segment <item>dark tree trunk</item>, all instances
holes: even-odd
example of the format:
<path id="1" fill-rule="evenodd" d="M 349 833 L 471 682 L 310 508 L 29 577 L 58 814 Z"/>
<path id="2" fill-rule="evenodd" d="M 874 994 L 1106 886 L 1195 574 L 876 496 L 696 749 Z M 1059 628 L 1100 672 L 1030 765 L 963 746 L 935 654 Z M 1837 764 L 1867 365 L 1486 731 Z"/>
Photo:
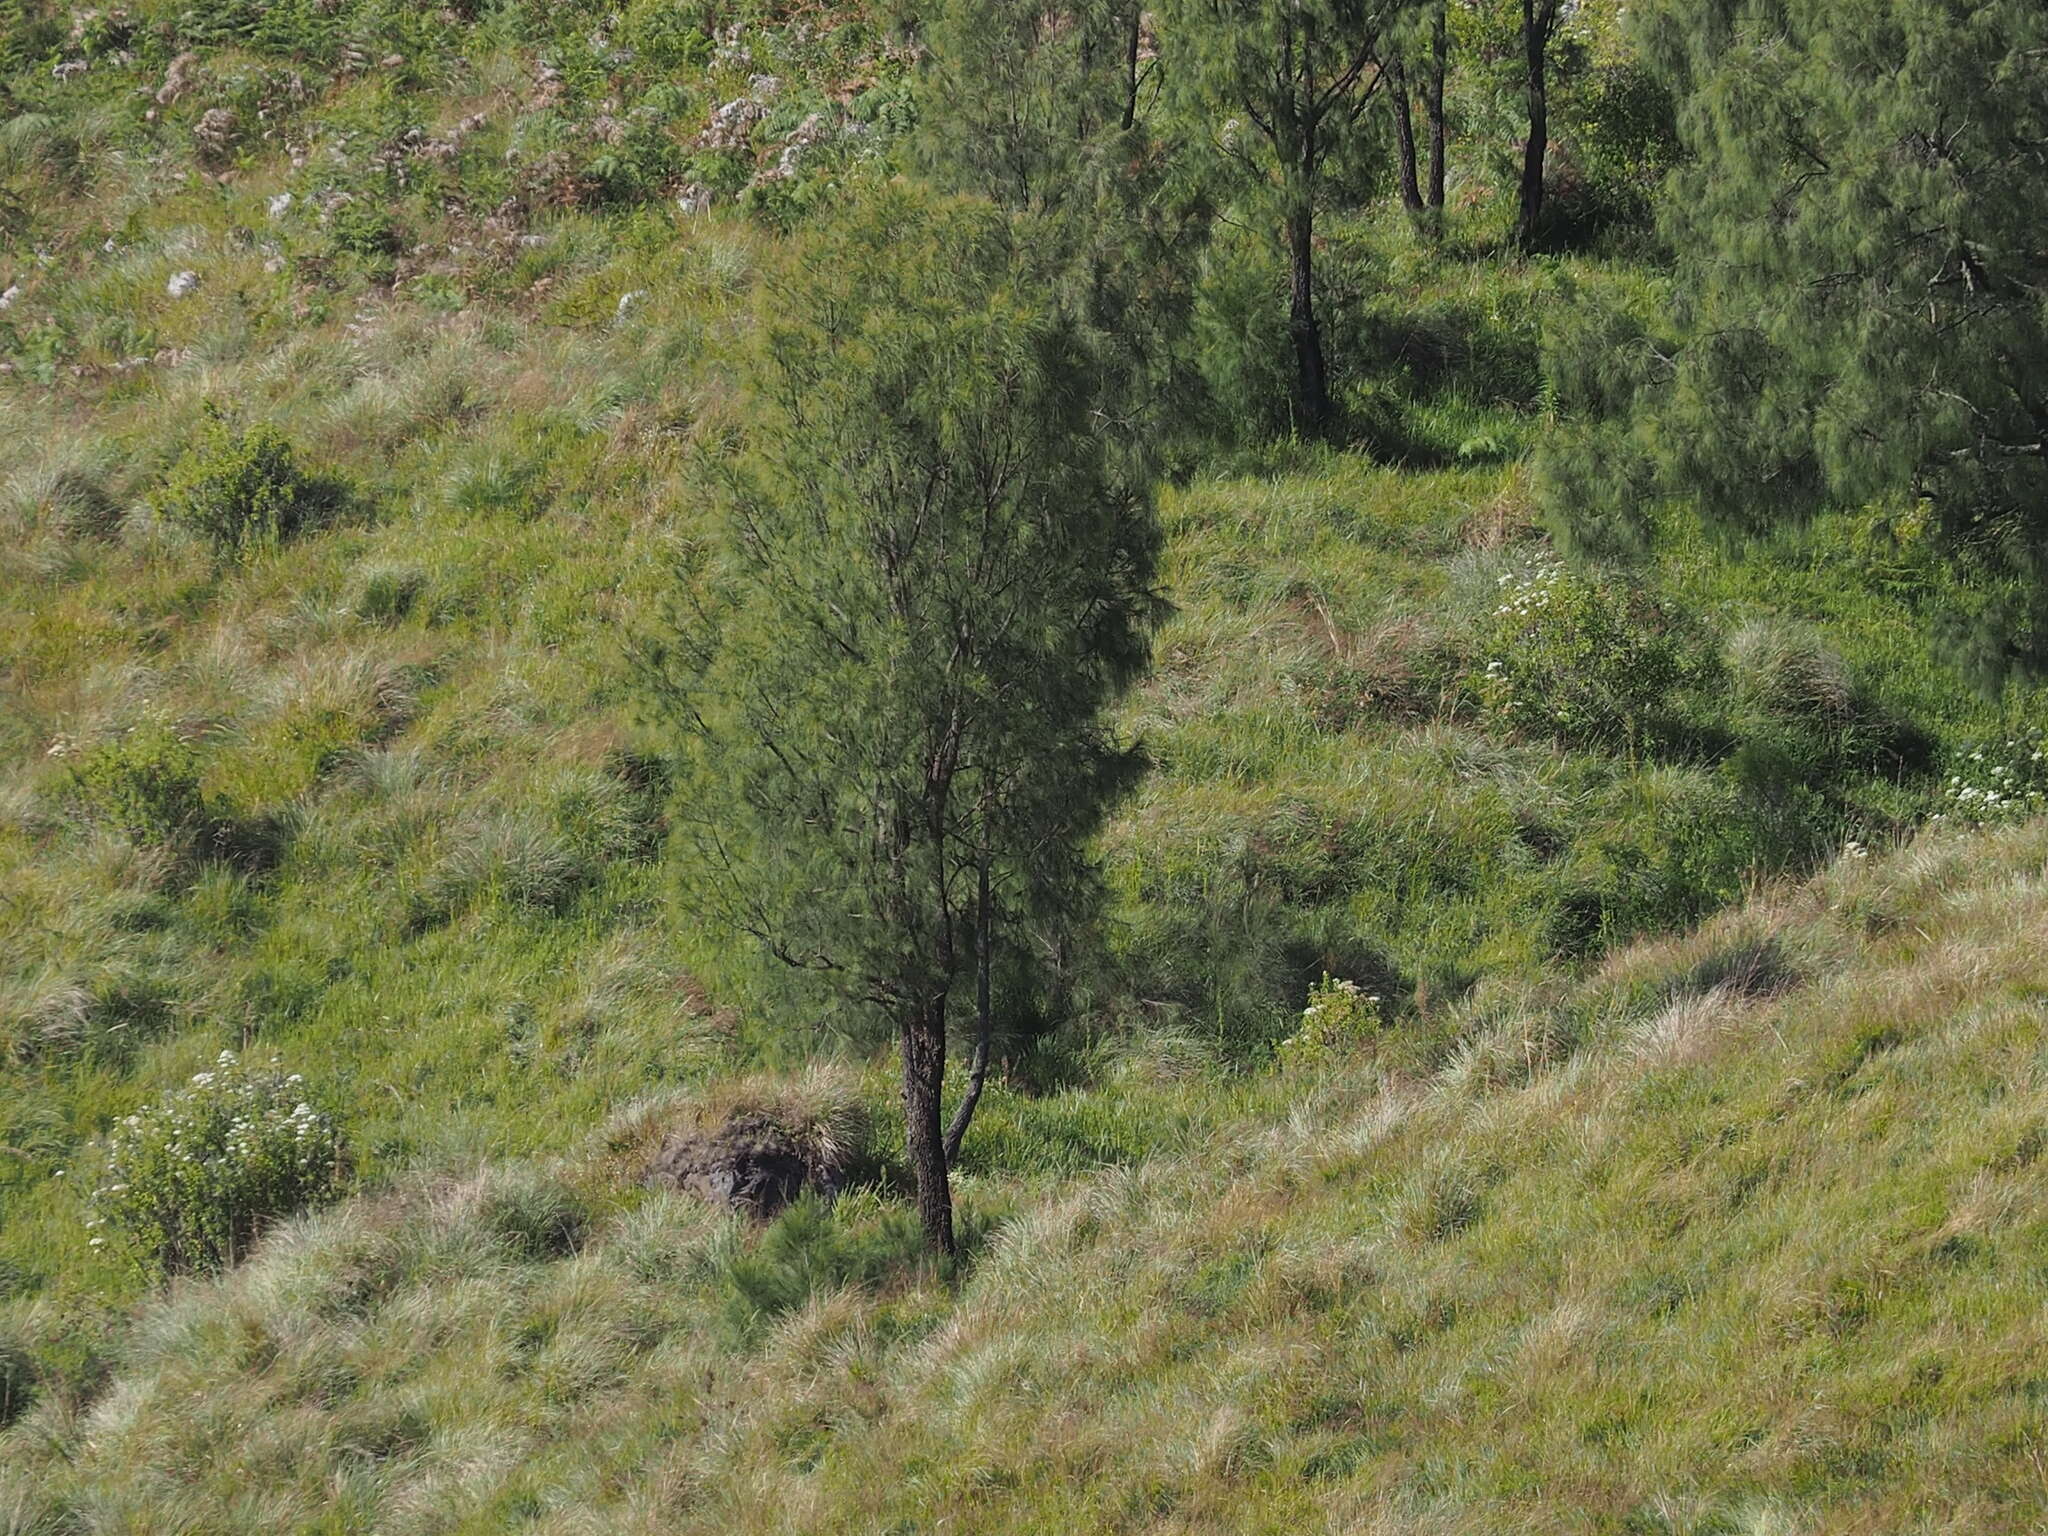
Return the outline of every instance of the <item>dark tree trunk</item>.
<path id="1" fill-rule="evenodd" d="M 1425 102 L 1430 132 L 1430 148 L 1427 202 L 1429 207 L 1440 212 L 1445 206 L 1447 170 L 1447 130 L 1445 110 L 1445 91 L 1449 50 L 1446 5 L 1439 5 L 1434 25 L 1431 68 L 1426 90 Z"/>
<path id="2" fill-rule="evenodd" d="M 1297 370 L 1296 403 L 1301 422 L 1313 433 L 1319 433 L 1327 423 L 1330 412 L 1326 364 L 1314 304 L 1313 267 L 1314 218 L 1312 209 L 1304 207 L 1287 216 L 1286 232 L 1291 275 L 1289 332 L 1295 353 Z"/>
<path id="3" fill-rule="evenodd" d="M 1544 206 L 1544 186 L 1548 138 L 1547 85 L 1547 54 L 1557 12 L 1557 0 L 1523 0 L 1523 8 L 1528 130 L 1523 159 L 1516 240 L 1524 250 L 1534 247 Z"/>
<path id="4" fill-rule="evenodd" d="M 979 859 L 976 928 L 976 1037 L 966 1088 L 945 1133 L 945 1160 L 949 1169 L 957 1163 L 959 1151 L 985 1086 L 992 1041 L 992 988 L 993 912 L 988 854 L 985 850 Z"/>
<path id="5" fill-rule="evenodd" d="M 1133 3 L 1130 14 L 1126 45 L 1125 71 L 1126 75 L 1126 95 L 1122 126 L 1128 133 L 1136 124 L 1140 79 L 1140 59 L 1143 11 L 1141 4 Z"/>
<path id="6" fill-rule="evenodd" d="M 944 997 L 939 994 L 909 1008 L 902 1020 L 898 1036 L 902 1062 L 907 1155 L 913 1178 L 917 1211 L 929 1250 L 950 1258 L 956 1251 L 949 1180 L 941 1123 L 941 1106 L 946 1050 Z"/>
<path id="7" fill-rule="evenodd" d="M 1397 61 L 1388 68 L 1388 84 L 1392 91 L 1401 193 L 1404 207 L 1411 213 L 1420 213 L 1425 205 L 1420 178 L 1417 143 L 1409 84 L 1405 66 Z"/>

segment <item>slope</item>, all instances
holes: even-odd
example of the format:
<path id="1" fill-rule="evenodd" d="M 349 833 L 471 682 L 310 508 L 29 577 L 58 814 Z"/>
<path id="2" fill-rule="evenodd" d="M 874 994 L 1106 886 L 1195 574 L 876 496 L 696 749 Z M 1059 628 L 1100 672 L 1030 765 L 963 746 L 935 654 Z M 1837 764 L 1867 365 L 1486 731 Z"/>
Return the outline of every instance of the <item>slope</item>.
<path id="1" fill-rule="evenodd" d="M 2048 833 L 2035 826 L 1994 836 L 1928 835 L 1890 858 L 1845 858 L 1809 884 L 1769 894 L 1690 937 L 1626 951 L 1582 984 L 1499 1001 L 1471 1020 L 1470 1044 L 1430 1077 L 1386 1077 L 1367 1058 L 1238 1087 L 1138 1071 L 1089 1093 L 1099 1114 L 1157 1118 L 1160 1099 L 1186 1108 L 1185 1127 L 1132 1167 L 1066 1180 L 970 1179 L 968 1204 L 1000 1216 L 970 1271 L 950 1287 L 898 1260 L 839 1285 L 829 1257 L 881 1242 L 874 1196 L 790 1214 L 755 1241 L 690 1203 L 620 1190 L 611 1154 L 436 1182 L 294 1223 L 230 1279 L 187 1286 L 142 1310 L 111 1391 L 85 1410 L 39 1409 L 8 1437 L 11 1530 L 968 1530 L 1791 1532 L 2034 1530 L 2048 1505 L 2041 1446 L 2048 975 Z M 747 1253 L 810 1258 L 810 1293 L 770 1306 Z"/>

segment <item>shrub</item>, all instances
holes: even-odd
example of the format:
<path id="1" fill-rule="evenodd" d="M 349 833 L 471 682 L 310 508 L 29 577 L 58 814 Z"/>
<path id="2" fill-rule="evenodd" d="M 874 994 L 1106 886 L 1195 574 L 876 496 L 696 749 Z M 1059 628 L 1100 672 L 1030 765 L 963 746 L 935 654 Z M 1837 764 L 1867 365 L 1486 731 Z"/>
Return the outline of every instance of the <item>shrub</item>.
<path id="1" fill-rule="evenodd" d="M 1503 573 L 1485 670 L 1476 680 L 1481 701 L 1497 718 L 1519 730 L 1546 733 L 1568 746 L 1638 749 L 1663 728 L 1673 692 L 1688 680 L 1698 664 L 1673 622 L 1652 599 L 1606 581 L 1573 574 L 1556 560 L 1542 560 L 1525 570 Z"/>
<path id="2" fill-rule="evenodd" d="M 104 1142 L 101 1171 L 89 1199 L 88 1225 L 95 1229 L 94 1247 L 123 1249 L 145 1274 L 160 1276 L 217 1270 L 237 1261 L 272 1220 L 335 1198 L 343 1183 L 343 1146 L 335 1121 L 307 1100 L 301 1078 L 276 1066 L 250 1067 L 224 1050 L 211 1070 L 196 1074 L 188 1085 L 122 1121 Z"/>
<path id="3" fill-rule="evenodd" d="M 173 467 L 154 503 L 161 517 L 206 539 L 222 554 L 237 554 L 274 544 L 316 521 L 331 500 L 333 490 L 302 471 L 290 442 L 276 428 L 261 424 L 247 428 L 235 427 L 217 407 L 209 404 L 199 437 Z"/>
<path id="4" fill-rule="evenodd" d="M 1943 788 L 1944 815 L 1979 826 L 2021 821 L 2048 811 L 2048 730 L 2011 737 L 2001 743 L 1985 743 L 1957 756 Z"/>
<path id="5" fill-rule="evenodd" d="M 118 832 L 139 845 L 163 847 L 182 842 L 199 828 L 206 811 L 197 753 L 180 737 L 162 722 L 132 727 L 115 738 L 88 749 L 72 767 L 71 802 L 87 822 Z"/>
<path id="6" fill-rule="evenodd" d="M 1380 1031 L 1383 1020 L 1381 996 L 1366 993 L 1356 982 L 1326 975 L 1311 990 L 1297 1032 L 1278 1044 L 1280 1059 L 1289 1066 L 1315 1067 L 1370 1048 Z"/>

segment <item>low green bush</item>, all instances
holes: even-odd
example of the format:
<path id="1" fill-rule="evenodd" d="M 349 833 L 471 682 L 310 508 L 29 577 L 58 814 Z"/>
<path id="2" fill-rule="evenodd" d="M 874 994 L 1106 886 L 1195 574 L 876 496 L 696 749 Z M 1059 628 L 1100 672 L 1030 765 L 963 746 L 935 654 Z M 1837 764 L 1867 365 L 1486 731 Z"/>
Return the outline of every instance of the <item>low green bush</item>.
<path id="1" fill-rule="evenodd" d="M 1382 997 L 1367 993 L 1357 982 L 1325 975 L 1311 990 L 1297 1032 L 1278 1043 L 1278 1058 L 1287 1066 L 1311 1068 L 1335 1063 L 1369 1050 L 1383 1027 Z"/>
<path id="2" fill-rule="evenodd" d="M 156 1103 L 122 1120 L 105 1140 L 87 1217 L 94 1247 L 122 1252 L 148 1277 L 215 1271 L 234 1264 L 273 1220 L 336 1198 L 344 1184 L 344 1145 L 334 1118 L 312 1103 L 300 1077 L 271 1063 L 255 1068 L 223 1050 L 214 1066 Z"/>
<path id="3" fill-rule="evenodd" d="M 205 539 L 222 555 L 235 555 L 272 545 L 320 521 L 335 499 L 335 487 L 307 473 L 299 464 L 291 443 L 274 427 L 263 424 L 245 428 L 233 424 L 218 407 L 209 405 L 198 437 L 170 471 L 154 502 L 160 517 Z"/>
<path id="4" fill-rule="evenodd" d="M 85 750 L 71 766 L 70 799 L 74 810 L 88 823 L 119 834 L 138 844 L 169 847 L 181 843 L 197 831 L 207 815 L 199 759 L 194 749 L 166 724 L 153 722 L 133 727 L 113 738 Z"/>
<path id="5" fill-rule="evenodd" d="M 1520 732 L 1549 735 L 1565 746 L 1637 752 L 1670 732 L 1673 695 L 1711 666 L 1708 656 L 1652 598 L 1607 580 L 1576 574 L 1554 559 L 1543 559 L 1523 569 L 1504 573 L 1485 665 L 1474 681 L 1482 705 L 1500 722 Z"/>

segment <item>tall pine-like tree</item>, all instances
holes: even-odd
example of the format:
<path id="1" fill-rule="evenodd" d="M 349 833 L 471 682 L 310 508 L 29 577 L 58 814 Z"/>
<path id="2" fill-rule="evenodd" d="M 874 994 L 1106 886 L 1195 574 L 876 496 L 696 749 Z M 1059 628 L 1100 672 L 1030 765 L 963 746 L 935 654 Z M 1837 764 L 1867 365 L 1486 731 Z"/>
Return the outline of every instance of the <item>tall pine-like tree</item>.
<path id="1" fill-rule="evenodd" d="M 719 519 L 710 557 L 688 576 L 666 641 L 651 657 L 659 711 L 677 741 L 678 815 L 692 849 L 689 884 L 709 916 L 893 1031 L 901 1059 L 907 1151 L 930 1247 L 950 1253 L 954 1240 L 947 1166 L 966 1121 L 947 1135 L 942 1103 L 950 1022 L 966 991 L 987 992 L 999 920 L 1085 912 L 1092 887 L 1088 841 L 1143 764 L 1107 723 L 1106 710 L 1144 667 L 1161 605 L 1152 588 L 1159 539 L 1147 486 L 1127 477 L 1104 424 L 1103 378 L 1088 333 L 1061 309 L 1028 235 L 1000 209 L 898 186 L 877 190 L 809 237 L 765 295 L 729 431 L 705 467 Z"/>
<path id="2" fill-rule="evenodd" d="M 1985 592 L 2001 593 L 1963 625 L 1971 665 L 1984 677 L 2048 665 L 2048 198 L 2048 6 L 2029 0 L 1660 0 L 1637 15 L 1644 47 L 1680 99 L 1680 130 L 1692 161 L 1677 172 L 1664 202 L 1664 231 L 1678 262 L 1674 324 L 1661 336 L 1614 315 L 1595 317 L 1556 351 L 1562 398 L 1601 424 L 1563 437 L 1546 457 L 1547 497 L 1581 532 L 1627 531 L 1645 504 L 1666 494 L 1691 498 L 1721 528 L 1753 533 L 1830 506 L 1916 498 L 1928 513 L 1931 538 Z"/>
<path id="3" fill-rule="evenodd" d="M 1286 254 L 1289 277 L 1289 338 L 1294 356 L 1294 415 L 1303 428 L 1320 433 L 1331 417 L 1330 375 L 1316 293 L 1315 260 L 1317 219 L 1328 194 L 1328 169 L 1354 138 L 1360 119 L 1385 79 L 1384 61 L 1393 27 L 1414 7 L 1414 0 L 1176 0 L 1164 13 L 1169 88 L 1182 95 L 1191 116 L 1208 125 L 1222 154 L 1246 173 L 1270 204 L 1268 212 Z"/>

